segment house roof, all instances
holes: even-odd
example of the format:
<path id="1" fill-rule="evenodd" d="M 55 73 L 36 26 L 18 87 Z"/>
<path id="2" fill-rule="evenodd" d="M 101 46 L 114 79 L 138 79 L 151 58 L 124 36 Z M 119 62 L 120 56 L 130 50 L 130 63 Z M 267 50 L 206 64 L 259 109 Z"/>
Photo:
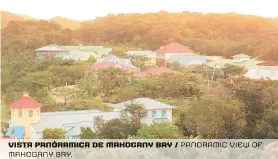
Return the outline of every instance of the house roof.
<path id="1" fill-rule="evenodd" d="M 147 50 L 133 50 L 135 51 L 132 50 L 130 51 L 128 51 L 127 54 L 129 55 L 144 56 L 148 58 L 156 58 L 156 52 L 151 51 Z"/>
<path id="2" fill-rule="evenodd" d="M 175 54 L 168 60 L 171 61 L 176 61 L 180 63 L 182 65 L 198 64 L 205 64 L 206 62 L 206 57 L 201 55 L 195 55 L 179 54 Z"/>
<path id="3" fill-rule="evenodd" d="M 263 61 L 258 61 L 254 59 L 247 60 L 239 62 L 235 62 L 231 59 L 221 59 L 219 60 L 211 61 L 206 64 L 210 67 L 214 67 L 215 66 L 219 68 L 224 68 L 225 65 L 228 64 L 240 67 L 244 67 L 248 68 L 248 69 L 256 66 L 257 64 L 262 62 Z"/>
<path id="4" fill-rule="evenodd" d="M 262 79 L 268 78 L 272 80 L 278 80 L 278 70 L 263 69 L 253 68 L 251 69 L 249 69 L 245 74 L 246 77 L 253 79 L 259 79 L 264 78 Z"/>
<path id="5" fill-rule="evenodd" d="M 107 62 L 103 62 L 97 63 L 99 62 L 94 63 L 89 69 L 93 70 L 94 71 L 99 71 L 106 68 L 111 67 L 117 67 L 125 71 L 129 71 L 131 68 L 131 70 L 135 70 L 139 69 L 131 64 L 124 64 L 124 65 L 119 63 L 113 62 L 109 62 L 109 61 Z"/>
<path id="6" fill-rule="evenodd" d="M 71 52 L 57 54 L 57 55 L 55 56 L 60 57 L 64 59 L 80 60 L 85 60 L 89 58 L 90 56 L 94 56 L 95 58 L 95 53 L 93 52 L 75 51 L 69 51 Z"/>
<path id="7" fill-rule="evenodd" d="M 10 104 L 9 103 L 9 107 L 10 107 L 14 109 L 24 109 L 35 108 L 43 106 L 38 102 L 32 98 L 30 97 L 29 96 L 27 91 L 24 91 L 23 95 L 24 93 L 23 97 L 22 97 L 19 99 Z"/>
<path id="8" fill-rule="evenodd" d="M 106 55 L 113 50 L 111 49 L 113 48 L 105 48 L 102 46 L 63 46 L 63 47 L 68 49 L 72 52 L 84 52 L 93 53 L 94 57 L 100 57 L 104 55 Z"/>
<path id="9" fill-rule="evenodd" d="M 130 64 L 130 59 L 120 58 L 114 55 L 110 54 L 111 55 L 106 55 L 106 56 L 102 58 L 98 58 L 97 61 L 98 62 L 115 62 L 123 65 Z"/>
<path id="10" fill-rule="evenodd" d="M 188 47 L 189 46 L 184 46 L 176 42 L 173 42 L 167 45 L 163 46 L 162 46 L 157 50 L 154 52 L 163 53 L 193 53 L 195 52 Z"/>
<path id="11" fill-rule="evenodd" d="M 80 110 L 78 111 L 71 111 L 55 112 L 51 112 L 41 113 L 41 118 L 39 122 L 37 123 L 32 124 L 32 128 L 36 131 L 34 132 L 40 133 L 46 128 L 56 128 L 71 127 L 68 131 L 73 135 L 80 135 L 78 134 L 74 134 L 72 133 L 76 132 L 71 129 L 75 129 L 77 130 L 81 128 L 77 126 L 81 126 L 83 125 L 78 123 L 87 122 L 93 122 L 95 117 L 99 116 L 103 116 L 104 121 L 105 120 L 109 120 L 114 118 L 118 118 L 121 116 L 121 112 L 116 111 L 114 112 L 101 112 L 98 110 Z"/>
<path id="12" fill-rule="evenodd" d="M 88 50 L 99 48 L 104 48 L 104 46 L 92 46 L 94 45 L 90 46 L 76 45 L 69 45 L 65 46 L 61 46 L 69 49 L 83 50 L 81 49 Z"/>
<path id="13" fill-rule="evenodd" d="M 40 52 L 58 52 L 60 53 L 54 56 L 59 57 L 60 57 L 64 59 L 83 60 L 87 60 L 90 56 L 97 58 L 107 54 L 112 51 L 112 48 L 105 48 L 102 46 L 61 46 L 54 44 L 52 44 L 38 49 L 35 51 Z M 39 58 L 41 59 L 45 57 L 45 55 L 37 54 L 37 58 Z"/>
<path id="14" fill-rule="evenodd" d="M 39 122 L 37 123 L 31 124 L 33 130 L 37 133 L 42 133 L 42 131 L 46 128 L 67 128 L 66 131 L 66 136 L 76 136 L 80 135 L 81 131 L 81 127 L 88 127 L 92 129 L 93 131 L 94 127 L 94 121 L 95 117 L 99 117 L 102 116 L 105 121 L 111 120 L 112 119 L 119 118 L 122 116 L 122 112 L 120 111 L 106 112 L 102 112 L 98 110 L 78 110 L 76 111 L 67 111 L 49 112 L 45 112 L 41 113 L 41 118 Z M 142 122 L 146 124 L 150 124 L 154 121 L 159 122 L 169 122 L 169 119 L 163 118 L 147 118 L 147 117 L 142 119 Z M 162 103 L 163 106 L 169 108 L 173 108 L 172 107 Z M 150 101 L 154 104 L 153 105 L 157 104 L 157 102 Z M 147 101 L 145 102 L 151 102 Z"/>
<path id="15" fill-rule="evenodd" d="M 42 51 L 57 52 L 65 52 L 70 51 L 66 48 L 55 44 L 52 44 L 45 46 L 35 50 L 36 51 Z"/>
<path id="16" fill-rule="evenodd" d="M 249 58 L 251 56 L 244 54 L 238 54 L 231 57 L 236 58 L 234 57 L 242 58 Z"/>
<path id="17" fill-rule="evenodd" d="M 270 61 L 264 61 L 266 62 L 262 62 L 256 65 L 260 66 L 278 66 L 278 62 Z"/>
<path id="18" fill-rule="evenodd" d="M 209 60 L 212 61 L 223 59 L 223 57 L 221 56 L 205 56 L 208 62 Z"/>
<path id="19" fill-rule="evenodd" d="M 110 67 L 115 67 L 116 65 L 116 63 L 112 62 L 104 62 L 100 63 L 95 63 L 89 68 L 95 71 L 100 71 L 98 70 L 104 69 Z"/>
<path id="20" fill-rule="evenodd" d="M 141 104 L 143 105 L 145 109 L 172 109 L 176 107 L 157 101 L 149 98 L 135 98 L 137 99 L 127 101 L 120 103 L 116 104 L 112 104 L 112 107 L 115 109 L 121 110 L 125 109 L 126 105 L 134 103 L 132 104 Z"/>
<path id="21" fill-rule="evenodd" d="M 143 78 L 148 77 L 154 75 L 160 75 L 164 73 L 178 73 L 180 72 L 176 71 L 170 69 L 166 67 L 162 67 L 164 66 L 160 67 L 154 67 L 150 68 L 147 70 L 143 72 L 137 73 L 131 76 L 136 77 L 141 77 Z"/>

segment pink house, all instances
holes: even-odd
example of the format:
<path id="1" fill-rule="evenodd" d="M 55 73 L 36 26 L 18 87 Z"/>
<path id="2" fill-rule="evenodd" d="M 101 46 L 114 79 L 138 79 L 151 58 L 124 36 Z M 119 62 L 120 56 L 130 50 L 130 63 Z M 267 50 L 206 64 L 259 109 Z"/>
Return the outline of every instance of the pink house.
<path id="1" fill-rule="evenodd" d="M 178 73 L 180 72 L 176 71 L 170 69 L 166 67 L 160 67 L 158 68 L 150 68 L 146 71 L 134 74 L 133 76 L 132 74 L 133 77 L 144 78 L 152 76 L 157 76 L 161 75 L 165 73 Z"/>
<path id="2" fill-rule="evenodd" d="M 124 71 L 129 71 L 134 72 L 139 70 L 138 68 L 131 65 L 130 66 L 128 65 L 123 65 L 116 62 L 112 62 L 108 61 L 106 62 L 97 63 L 93 64 L 90 68 L 89 66 L 89 70 L 95 71 L 97 72 L 103 69 L 105 69 L 111 67 L 118 68 Z"/>

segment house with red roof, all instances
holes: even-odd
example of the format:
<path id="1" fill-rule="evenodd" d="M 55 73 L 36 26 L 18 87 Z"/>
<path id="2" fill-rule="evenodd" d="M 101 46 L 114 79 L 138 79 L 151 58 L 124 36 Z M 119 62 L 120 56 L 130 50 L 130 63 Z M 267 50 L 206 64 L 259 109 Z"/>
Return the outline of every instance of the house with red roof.
<path id="1" fill-rule="evenodd" d="M 260 66 L 273 67 L 278 67 L 278 62 L 270 61 L 266 61 L 262 62 L 256 65 Z"/>
<path id="2" fill-rule="evenodd" d="M 29 96 L 28 92 L 24 90 L 23 95 L 20 99 L 19 99 L 8 105 L 11 109 L 11 118 L 8 130 L 6 134 L 6 136 L 8 136 L 14 138 L 32 138 L 32 133 L 31 124 L 39 122 L 41 113 L 40 112 L 41 104 Z"/>
<path id="3" fill-rule="evenodd" d="M 278 62 L 270 61 L 265 61 L 260 63 L 255 67 L 251 68 L 245 73 L 245 77 L 252 79 L 265 79 L 274 80 L 278 80 Z"/>
<path id="4" fill-rule="evenodd" d="M 96 62 L 91 66 L 87 69 L 90 70 L 97 72 L 103 69 L 105 69 L 111 67 L 118 68 L 124 71 L 130 71 L 132 72 L 139 71 L 139 68 L 136 67 L 132 64 L 130 59 L 119 58 L 119 57 L 112 55 L 107 55 L 107 56 L 100 58 L 98 58 Z"/>
<path id="5" fill-rule="evenodd" d="M 162 46 L 158 49 L 155 51 L 157 55 L 157 62 L 160 61 L 165 65 L 167 60 L 168 60 L 173 56 L 171 55 L 178 54 L 194 54 L 194 52 L 190 47 L 182 45 L 181 44 L 176 42 L 173 42 L 167 45 L 163 46 Z"/>
<path id="6" fill-rule="evenodd" d="M 152 76 L 157 76 L 167 73 L 180 73 L 177 71 L 175 71 L 163 66 L 161 67 L 156 67 L 150 68 L 147 70 L 143 72 L 137 73 L 131 76 L 134 76 L 132 77 L 142 78 L 146 78 Z"/>
<path id="7" fill-rule="evenodd" d="M 87 69 L 89 70 L 97 72 L 104 69 L 111 67 L 116 68 L 118 68 L 124 71 L 129 71 L 134 72 L 139 71 L 139 68 L 136 67 L 130 64 L 128 64 L 124 65 L 116 62 L 106 61 L 105 62 L 95 63 Z"/>

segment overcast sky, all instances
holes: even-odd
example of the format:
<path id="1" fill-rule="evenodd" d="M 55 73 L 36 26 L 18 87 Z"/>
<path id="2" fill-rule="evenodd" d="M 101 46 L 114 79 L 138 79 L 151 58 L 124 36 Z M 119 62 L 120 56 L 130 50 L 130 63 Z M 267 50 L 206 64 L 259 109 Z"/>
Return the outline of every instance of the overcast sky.
<path id="1" fill-rule="evenodd" d="M 110 13 L 116 14 L 119 13 L 127 13 L 136 12 L 140 13 L 149 12 L 156 12 L 163 10 L 170 12 L 174 12 L 191 11 L 207 13 L 210 12 L 220 13 L 233 12 L 244 14 L 250 14 L 262 16 L 267 17 L 278 17 L 278 4 L 276 4 L 278 0 L 1 0 L 0 10 L 3 10 L 18 14 L 23 14 L 28 15 L 35 18 L 43 19 L 47 19 L 51 18 L 55 16 L 60 16 L 72 19 L 80 20 L 84 20 L 93 19 L 99 16 L 104 16 Z"/>

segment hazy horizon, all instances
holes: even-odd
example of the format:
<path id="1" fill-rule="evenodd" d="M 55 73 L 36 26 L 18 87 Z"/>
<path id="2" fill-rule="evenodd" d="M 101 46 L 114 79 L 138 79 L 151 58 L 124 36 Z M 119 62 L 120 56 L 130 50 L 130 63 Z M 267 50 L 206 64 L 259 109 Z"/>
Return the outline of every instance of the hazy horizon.
<path id="1" fill-rule="evenodd" d="M 1 3 L 0 10 L 6 11 L 11 13 L 25 15 L 38 19 L 50 19 L 54 17 L 59 16 L 70 19 L 82 21 L 83 20 L 88 20 L 96 18 L 96 17 L 105 16 L 109 14 L 130 13 L 141 13 L 158 12 L 162 10 L 169 12 L 185 12 L 216 13 L 221 13 L 234 12 L 238 14 L 245 14 L 259 16 L 263 17 L 272 18 L 278 17 L 278 11 L 275 4 L 277 2 L 274 0 L 266 0 L 264 1 L 258 0 L 250 2 L 249 0 L 244 1 L 238 0 L 215 0 L 207 1 L 197 0 L 193 1 L 181 0 L 161 1 L 157 2 L 144 0 L 139 1 L 123 0 L 111 1 L 107 0 L 103 0 L 96 3 L 88 0 L 70 1 L 59 0 L 59 1 L 50 0 L 46 1 L 38 0 L 26 0 L 24 1 L 10 0 Z"/>

